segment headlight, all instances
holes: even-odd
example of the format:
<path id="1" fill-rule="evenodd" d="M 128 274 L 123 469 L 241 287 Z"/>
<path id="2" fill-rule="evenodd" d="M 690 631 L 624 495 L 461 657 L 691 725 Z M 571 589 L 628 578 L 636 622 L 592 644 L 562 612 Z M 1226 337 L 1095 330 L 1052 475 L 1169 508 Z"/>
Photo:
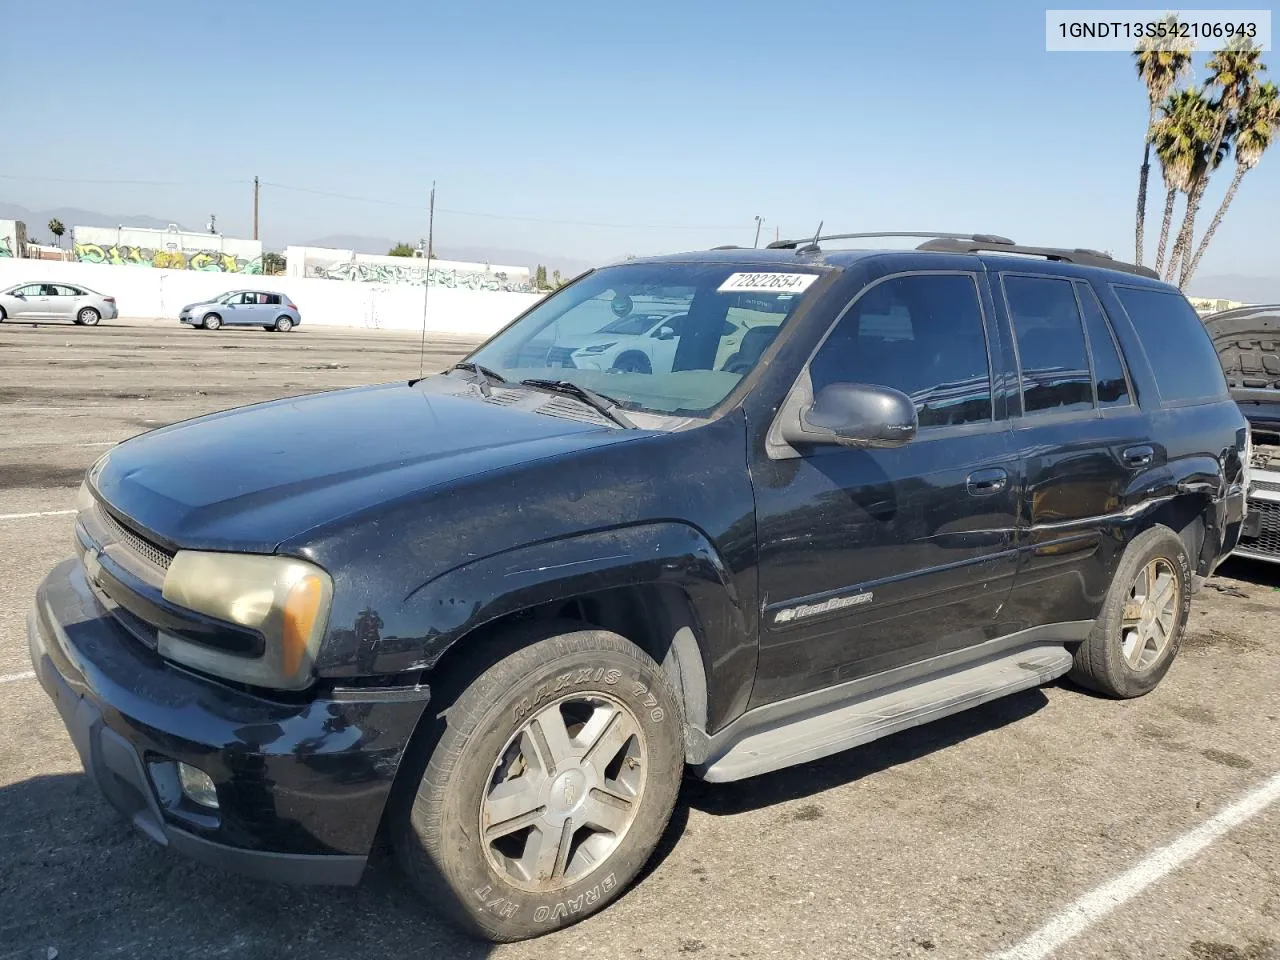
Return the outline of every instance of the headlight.
<path id="1" fill-rule="evenodd" d="M 617 342 L 611 342 L 607 343 L 594 345 L 583 348 L 580 352 L 586 354 L 596 354 L 601 353 L 615 346 Z"/>
<path id="2" fill-rule="evenodd" d="M 326 625 L 332 594 L 332 581 L 328 574 L 311 563 L 288 557 L 179 551 L 170 563 L 163 585 L 163 597 L 172 604 L 260 632 L 265 639 L 264 652 L 258 657 L 247 657 L 210 647 L 161 631 L 158 636 L 158 653 L 175 661 L 229 679 L 259 686 L 281 689 L 303 689 L 311 683 L 312 669 Z"/>
<path id="3" fill-rule="evenodd" d="M 91 492 L 86 478 L 80 486 L 77 492 L 75 503 L 75 509 L 78 514 L 89 510 L 95 505 L 95 498 Z"/>

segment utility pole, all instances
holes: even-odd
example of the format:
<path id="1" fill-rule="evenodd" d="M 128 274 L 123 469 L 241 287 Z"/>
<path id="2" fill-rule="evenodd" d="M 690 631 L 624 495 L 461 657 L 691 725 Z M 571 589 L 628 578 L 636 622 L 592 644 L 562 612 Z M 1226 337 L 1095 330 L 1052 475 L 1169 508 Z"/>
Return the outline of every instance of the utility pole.
<path id="1" fill-rule="evenodd" d="M 433 257 L 433 243 L 435 182 L 433 179 L 429 202 L 429 225 L 427 243 L 427 260 L 424 281 L 423 321 L 421 335 L 419 365 L 419 374 L 421 377 L 423 371 L 425 354 L 425 340 L 427 324 L 431 261 Z"/>
<path id="2" fill-rule="evenodd" d="M 761 228 L 764 218 L 758 215 L 754 217 L 756 225 L 755 239 L 753 243 L 753 248 L 758 248 L 759 237 Z"/>
<path id="3" fill-rule="evenodd" d="M 427 254 L 429 269 L 430 261 L 434 257 L 433 245 L 434 202 L 435 196 L 435 181 L 433 181 L 429 203 L 429 230 Z"/>
<path id="4" fill-rule="evenodd" d="M 260 188 L 259 179 L 256 175 L 253 182 L 254 186 L 253 205 L 253 234 L 252 239 L 259 240 L 259 198 Z"/>

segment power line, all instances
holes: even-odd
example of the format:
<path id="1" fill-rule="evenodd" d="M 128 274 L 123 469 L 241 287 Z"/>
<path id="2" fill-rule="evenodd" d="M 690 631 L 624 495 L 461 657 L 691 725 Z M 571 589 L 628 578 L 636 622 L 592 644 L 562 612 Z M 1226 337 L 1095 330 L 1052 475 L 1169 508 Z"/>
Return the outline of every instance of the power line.
<path id="1" fill-rule="evenodd" d="M 742 228 L 743 224 L 719 225 L 657 224 L 636 224 L 584 221 L 510 215 L 437 207 L 437 212 L 478 218 L 531 223 L 624 229 L 705 230 L 729 230 Z M 266 181 L 261 181 L 262 185 L 290 191 L 337 199 L 390 206 L 404 209 L 427 210 L 425 205 L 375 198 L 363 197 L 289 185 Z"/>
<path id="2" fill-rule="evenodd" d="M 63 178 L 0 174 L 0 179 L 7 180 L 55 183 L 101 185 L 183 186 L 202 185 L 241 185 L 251 181 L 245 180 L 227 180 L 223 179 L 203 180 L 145 180 L 123 179 L 95 179 Z"/>
<path id="3" fill-rule="evenodd" d="M 722 231 L 742 229 L 742 223 L 716 225 L 631 223 L 574 220 L 501 214 L 497 213 L 438 207 L 437 212 L 460 216 L 511 222 L 617 229 L 693 230 Z M 219 185 L 247 185 L 255 181 L 247 179 L 223 180 L 171 180 L 63 178 L 0 174 L 0 180 L 93 185 L 178 186 Z M 403 209 L 427 211 L 427 205 L 326 191 L 263 180 L 259 185 L 281 190 L 354 202 L 386 206 Z"/>

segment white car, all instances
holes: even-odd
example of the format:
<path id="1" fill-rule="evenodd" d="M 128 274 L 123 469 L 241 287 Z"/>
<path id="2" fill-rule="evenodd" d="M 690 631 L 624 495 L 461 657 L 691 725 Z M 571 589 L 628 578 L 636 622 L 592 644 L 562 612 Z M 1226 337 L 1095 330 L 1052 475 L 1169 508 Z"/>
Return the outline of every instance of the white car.
<path id="1" fill-rule="evenodd" d="M 640 373 L 668 373 L 672 371 L 682 323 L 688 313 L 634 312 L 613 320 L 594 333 L 560 336 L 547 353 L 547 365 L 599 370 Z M 745 328 L 728 318 L 720 350 L 736 350 Z"/>

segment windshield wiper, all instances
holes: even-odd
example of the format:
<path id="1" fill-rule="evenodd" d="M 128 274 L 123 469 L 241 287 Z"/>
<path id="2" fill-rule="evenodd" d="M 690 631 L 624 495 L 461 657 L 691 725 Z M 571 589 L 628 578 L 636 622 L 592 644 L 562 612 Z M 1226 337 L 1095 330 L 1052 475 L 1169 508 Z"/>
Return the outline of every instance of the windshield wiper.
<path id="1" fill-rule="evenodd" d="M 462 361 L 453 365 L 448 372 L 459 370 L 471 373 L 475 375 L 471 381 L 479 390 L 482 395 L 486 397 L 490 396 L 490 384 L 502 384 L 507 382 L 505 378 L 496 372 L 489 368 L 471 361 Z"/>
<path id="2" fill-rule="evenodd" d="M 574 397 L 624 428 L 637 429 L 636 425 L 623 413 L 614 399 L 580 386 L 570 381 L 532 378 L 521 380 L 519 384 L 533 388 Z"/>
<path id="3" fill-rule="evenodd" d="M 490 383 L 499 384 L 505 383 L 506 379 L 498 373 L 487 367 L 471 361 L 462 361 L 453 365 L 449 370 L 462 370 L 474 373 L 482 377 Z"/>

